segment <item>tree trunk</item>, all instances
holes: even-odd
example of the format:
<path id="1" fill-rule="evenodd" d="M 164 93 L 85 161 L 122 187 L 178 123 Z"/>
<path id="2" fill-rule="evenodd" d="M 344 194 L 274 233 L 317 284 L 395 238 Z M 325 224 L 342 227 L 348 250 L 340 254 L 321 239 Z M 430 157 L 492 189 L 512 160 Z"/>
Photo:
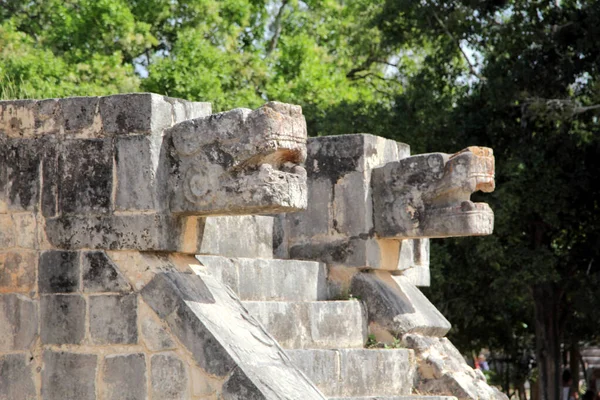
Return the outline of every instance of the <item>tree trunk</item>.
<path id="1" fill-rule="evenodd" d="M 579 392 L 579 386 L 580 368 L 579 370 L 581 354 L 580 356 L 579 342 L 576 339 L 572 339 L 570 349 L 570 359 L 569 357 L 570 365 L 570 369 L 573 379 L 572 390 L 575 392 Z"/>
<path id="2" fill-rule="evenodd" d="M 536 355 L 537 363 L 539 374 L 538 380 L 540 400 L 560 400 L 561 376 L 560 364 L 561 358 L 560 344 L 561 336 L 559 320 L 560 320 L 560 303 L 562 296 L 562 290 L 552 283 L 545 283 L 533 286 L 532 291 L 535 308 Z"/>
<path id="3" fill-rule="evenodd" d="M 522 381 L 518 383 L 517 387 L 519 400 L 527 400 L 527 396 L 525 386 L 524 381 Z"/>

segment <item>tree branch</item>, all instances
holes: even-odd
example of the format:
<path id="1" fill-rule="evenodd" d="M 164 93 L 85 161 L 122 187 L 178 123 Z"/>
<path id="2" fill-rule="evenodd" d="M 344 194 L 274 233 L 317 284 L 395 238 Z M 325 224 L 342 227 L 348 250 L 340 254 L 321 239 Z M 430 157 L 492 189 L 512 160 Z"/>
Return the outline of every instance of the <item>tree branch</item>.
<path id="1" fill-rule="evenodd" d="M 282 27 L 281 26 L 283 14 L 285 8 L 289 2 L 289 0 L 283 0 L 275 19 L 273 23 L 274 31 L 273 35 L 268 44 L 266 53 L 267 57 L 276 49 L 281 32 Z"/>
<path id="2" fill-rule="evenodd" d="M 456 45 L 462 54 L 468 65 L 471 74 L 481 80 L 485 80 L 485 77 L 483 77 L 477 73 L 475 67 L 471 62 L 469 58 L 465 52 L 462 48 L 459 42 L 450 31 L 439 17 L 435 11 L 436 10 L 432 10 L 434 17 L 438 23 L 442 28 L 447 35 Z"/>

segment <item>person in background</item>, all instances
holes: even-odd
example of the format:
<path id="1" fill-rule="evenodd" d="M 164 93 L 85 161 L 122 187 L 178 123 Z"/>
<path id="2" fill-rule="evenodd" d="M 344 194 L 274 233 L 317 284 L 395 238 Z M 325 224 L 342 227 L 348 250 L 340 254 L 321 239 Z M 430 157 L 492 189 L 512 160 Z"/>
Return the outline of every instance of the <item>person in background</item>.
<path id="1" fill-rule="evenodd" d="M 570 389 L 572 385 L 572 376 L 569 369 L 565 369 L 563 372 L 562 377 L 562 383 L 561 400 L 570 400 Z"/>

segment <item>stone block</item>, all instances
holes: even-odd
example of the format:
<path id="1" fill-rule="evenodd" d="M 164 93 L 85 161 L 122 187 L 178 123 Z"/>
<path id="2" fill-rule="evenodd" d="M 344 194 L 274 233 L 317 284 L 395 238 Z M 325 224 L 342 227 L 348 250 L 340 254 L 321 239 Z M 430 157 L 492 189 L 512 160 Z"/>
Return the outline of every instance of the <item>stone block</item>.
<path id="1" fill-rule="evenodd" d="M 408 395 L 412 392 L 413 381 L 416 371 L 416 367 L 413 350 L 403 349 L 345 349 L 327 350 L 308 349 L 304 350 L 286 350 L 293 363 L 297 365 L 323 392 L 327 396 L 335 397 L 352 396 L 366 396 L 376 393 L 381 396 Z"/>
<path id="2" fill-rule="evenodd" d="M 89 320 L 91 337 L 93 342 L 97 344 L 136 344 L 138 339 L 137 320 L 137 294 L 129 295 L 105 295 L 89 296 L 89 302 L 90 316 Z"/>
<path id="3" fill-rule="evenodd" d="M 494 157 L 491 149 L 480 147 L 470 147 L 452 155 L 443 153 L 432 153 L 413 156 L 396 162 L 391 162 L 373 171 L 371 182 L 373 193 L 373 200 L 375 231 L 382 237 L 409 238 L 426 238 L 481 235 L 490 234 L 493 228 L 493 213 L 487 204 L 470 202 L 471 194 L 476 191 L 490 192 L 494 190 Z"/>
<path id="4" fill-rule="evenodd" d="M 97 359 L 97 355 L 63 352 L 56 352 L 49 350 L 45 350 L 43 356 L 42 382 L 41 395 L 43 400 L 64 400 L 68 399 L 87 400 L 96 400 L 96 387 L 95 383 L 96 379 Z"/>
<path id="5" fill-rule="evenodd" d="M 171 400 L 188 400 L 188 395 L 187 391 L 188 385 L 188 373 L 185 363 L 174 353 L 167 353 L 163 354 L 156 354 L 151 357 L 151 368 L 150 375 L 151 381 L 152 399 Z"/>
<path id="6" fill-rule="evenodd" d="M 277 341 L 283 348 L 322 348 L 327 349 L 340 347 L 349 348 L 363 348 L 367 338 L 367 322 L 365 310 L 359 301 L 329 301 L 307 302 L 250 302 L 242 302 L 246 308 L 266 329 Z"/>
<path id="7" fill-rule="evenodd" d="M 357 236 L 362 234 L 366 234 L 371 230 L 373 225 L 372 216 L 369 205 L 370 199 L 368 195 L 369 189 L 369 183 L 367 174 L 363 171 L 356 171 L 348 173 L 337 181 L 334 186 L 333 213 L 333 229 L 341 234 L 349 236 Z"/>
<path id="8" fill-rule="evenodd" d="M 100 98 L 99 108 L 104 127 L 104 131 L 108 135 L 145 134 L 160 134 L 166 128 L 172 125 L 172 106 L 163 96 L 151 93 L 131 93 L 127 94 L 113 95 Z"/>
<path id="9" fill-rule="evenodd" d="M 36 388 L 34 382 L 34 369 L 27 354 L 7 354 L 0 356 L 0 400 L 37 400 Z"/>
<path id="10" fill-rule="evenodd" d="M 58 99 L 47 99 L 43 100 L 12 100 L 0 102 L 0 134 L 4 134 L 13 138 L 35 138 L 43 135 L 60 134 L 63 123 L 62 111 Z"/>
<path id="11" fill-rule="evenodd" d="M 59 159 L 58 167 L 61 178 L 58 198 L 60 211 L 66 214 L 104 214 L 109 212 L 111 204 L 111 198 L 113 179 L 113 151 L 111 139 L 73 139 L 62 142 L 64 147 Z"/>
<path id="12" fill-rule="evenodd" d="M 198 254 L 209 254 L 230 257 L 273 258 L 273 217 L 254 215 L 247 216 L 233 216 L 207 217 L 205 221 L 198 245 Z"/>
<path id="13" fill-rule="evenodd" d="M 118 292 L 125 293 L 131 291 L 131 287 L 124 277 L 120 274 L 117 267 L 103 251 L 82 252 L 82 268 L 83 292 Z"/>
<path id="14" fill-rule="evenodd" d="M 38 336 L 38 302 L 19 294 L 4 294 L 0 296 L 0 353 L 31 349 Z"/>
<path id="15" fill-rule="evenodd" d="M 147 400 L 146 366 L 146 362 L 144 354 L 140 353 L 135 354 L 119 355 L 112 355 L 105 357 L 103 368 L 103 380 L 102 382 L 103 400 Z"/>
<path id="16" fill-rule="evenodd" d="M 21 250 L 14 250 L 12 251 L 0 251 L 0 293 L 12 293 L 16 292 L 27 293 L 35 290 L 36 286 L 37 253 L 33 251 Z"/>
<path id="17" fill-rule="evenodd" d="M 0 214 L 0 249 L 5 249 L 10 248 L 15 246 L 15 238 L 16 234 L 15 231 L 14 222 L 10 214 Z"/>
<path id="18" fill-rule="evenodd" d="M 290 212 L 306 208 L 306 171 L 301 166 L 306 156 L 306 125 L 300 106 L 271 102 L 256 110 L 236 109 L 207 117 L 184 121 L 170 128 L 166 134 L 171 160 L 171 168 L 169 176 L 170 210 L 176 214 L 189 215 L 242 215 L 268 213 Z"/>
<path id="19" fill-rule="evenodd" d="M 85 324 L 86 306 L 84 298 L 78 295 L 43 295 L 40 300 L 40 306 L 41 324 L 40 335 L 43 344 L 79 344 L 83 341 L 85 334 Z"/>
<path id="20" fill-rule="evenodd" d="M 296 238 L 305 238 L 309 239 L 318 235 L 328 234 L 330 230 L 330 221 L 332 220 L 333 190 L 333 185 L 329 179 L 310 179 L 307 184 L 308 188 L 308 205 L 306 210 L 288 214 L 286 216 L 289 221 L 289 236 Z"/>
<path id="21" fill-rule="evenodd" d="M 34 213 L 16 213 L 11 215 L 14 223 L 15 241 L 15 245 L 22 248 L 33 249 L 37 248 L 37 222 Z"/>
<path id="22" fill-rule="evenodd" d="M 201 271 L 211 274 L 229 286 L 243 300 L 266 301 L 311 301 L 327 299 L 326 266 L 320 263 L 309 261 L 268 259 L 230 258 L 217 256 L 197 255 L 197 259 L 203 267 Z"/>
<path id="23" fill-rule="evenodd" d="M 154 210 L 159 208 L 159 197 L 160 190 L 157 178 L 162 137 L 158 136 L 135 135 L 135 136 L 120 137 L 116 138 L 116 155 L 117 181 L 115 205 L 115 210 L 122 211 Z"/>
<path id="24" fill-rule="evenodd" d="M 181 237 L 181 221 L 171 216 L 152 214 L 133 214 L 131 215 L 90 216 L 71 216 L 46 219 L 45 233 L 51 245 L 55 247 L 69 249 L 80 249 L 85 248 L 89 249 L 155 251 L 178 251 Z"/>
<path id="25" fill-rule="evenodd" d="M 429 268 L 430 250 L 429 239 L 406 239 L 400 241 L 400 253 L 398 267 L 398 274 L 403 276 L 412 284 L 416 286 L 422 286 L 426 287 L 430 286 L 430 272 Z"/>
<path id="26" fill-rule="evenodd" d="M 177 347 L 177 345 L 168 332 L 157 322 L 150 317 L 147 317 L 142 320 L 141 324 L 142 336 L 145 343 L 149 350 L 155 352 L 173 349 Z"/>
<path id="27" fill-rule="evenodd" d="M 401 276 L 391 276 L 387 271 L 376 271 L 372 273 L 362 273 L 354 275 L 351 286 L 352 294 L 359 297 L 364 301 L 367 308 L 371 329 L 387 332 L 396 338 L 408 333 L 418 333 L 431 336 L 444 336 L 452 326 L 427 298 L 413 285 Z"/>
<path id="28" fill-rule="evenodd" d="M 8 209 L 14 211 L 36 211 L 39 197 L 40 178 L 39 169 L 43 152 L 41 152 L 37 141 L 24 139 L 9 139 L 6 144 L 7 183 L 7 195 Z"/>
<path id="29" fill-rule="evenodd" d="M 39 258 L 38 277 L 38 289 L 40 293 L 71 293 L 79 290 L 80 278 L 79 252 L 56 250 L 49 250 L 41 253 Z"/>
<path id="30" fill-rule="evenodd" d="M 4 214 L 8 212 L 7 194 L 8 174 L 7 155 L 8 149 L 7 142 L 7 138 L 0 133 L 0 214 Z"/>
<path id="31" fill-rule="evenodd" d="M 52 217 L 57 215 L 58 211 L 58 201 L 59 183 L 61 179 L 59 168 L 59 143 L 55 138 L 49 137 L 44 141 L 43 148 L 42 170 L 41 174 L 42 178 L 41 199 L 41 209 L 43 217 Z"/>
<path id="32" fill-rule="evenodd" d="M 62 109 L 64 121 L 64 133 L 70 138 L 98 138 L 103 136 L 103 126 L 101 117 L 99 111 L 99 107 L 100 97 L 71 97 L 58 100 Z"/>
<path id="33" fill-rule="evenodd" d="M 208 374 L 216 376 L 227 376 L 237 366 L 265 397 L 274 396 L 281 398 L 324 399 L 318 390 L 292 365 L 282 350 L 257 321 L 250 316 L 234 293 L 212 277 L 202 274 L 201 276 L 177 273 L 160 273 L 142 291 L 143 298 L 153 310 L 167 322 L 173 333 L 192 355 L 197 365 Z"/>

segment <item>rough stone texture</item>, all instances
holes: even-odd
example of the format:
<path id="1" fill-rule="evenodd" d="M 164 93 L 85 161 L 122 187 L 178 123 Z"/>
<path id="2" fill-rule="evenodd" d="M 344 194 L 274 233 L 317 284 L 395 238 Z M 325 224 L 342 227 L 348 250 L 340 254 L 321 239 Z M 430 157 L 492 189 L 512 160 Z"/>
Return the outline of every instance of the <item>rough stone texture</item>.
<path id="1" fill-rule="evenodd" d="M 313 349 L 309 350 L 287 350 L 287 353 L 295 364 L 328 396 L 340 397 L 347 396 L 367 396 L 375 393 L 379 395 L 407 395 L 411 393 L 415 369 L 414 353 L 410 350 L 404 349 L 353 349 L 319 350 Z"/>
<path id="2" fill-rule="evenodd" d="M 37 253 L 32 251 L 18 250 L 12 251 L 0 251 L 0 293 L 13 293 L 18 292 L 27 293 L 35 290 L 36 286 Z"/>
<path id="3" fill-rule="evenodd" d="M 0 245 L 3 249 L 14 247 L 15 243 L 15 235 L 14 223 L 12 219 L 10 214 L 0 214 Z"/>
<path id="4" fill-rule="evenodd" d="M 187 388 L 188 384 L 188 375 L 185 364 L 176 354 L 171 353 L 153 355 L 151 359 L 151 367 L 152 399 L 171 400 L 188 400 Z"/>
<path id="5" fill-rule="evenodd" d="M 131 286 L 119 272 L 116 266 L 108 257 L 104 251 L 94 251 L 92 252 L 84 252 L 82 255 L 82 272 L 83 288 L 84 292 L 131 292 Z"/>
<path id="6" fill-rule="evenodd" d="M 109 212 L 110 208 L 113 179 L 112 174 L 113 163 L 112 158 L 112 141 L 108 139 L 91 139 L 89 140 L 66 140 L 63 144 L 64 148 L 59 156 L 59 173 L 62 178 L 59 188 L 59 209 L 66 214 L 105 214 Z"/>
<path id="7" fill-rule="evenodd" d="M 172 212 L 199 215 L 240 215 L 267 212 L 278 212 L 295 211 L 306 208 L 307 198 L 305 169 L 299 165 L 306 158 L 306 125 L 300 106 L 271 102 L 256 110 L 240 109 L 182 122 L 167 130 L 168 140 L 172 143 L 171 156 L 175 161 L 173 172 L 169 178 L 170 208 Z"/>
<path id="8" fill-rule="evenodd" d="M 363 300 L 367 308 L 371 329 L 377 334 L 381 331 L 387 332 L 394 337 L 399 337 L 406 333 L 419 333 L 431 336 L 444 336 L 452 326 L 427 298 L 403 276 L 392 276 L 386 271 L 376 271 L 372 273 L 359 273 L 354 276 L 351 287 L 351 293 Z"/>
<path id="9" fill-rule="evenodd" d="M 265 328 L 277 341 L 284 348 L 290 349 L 299 348 L 362 348 L 367 340 L 367 326 L 366 313 L 359 301 L 287 302 L 252 302 L 244 301 L 244 306 Z"/>
<path id="10" fill-rule="evenodd" d="M 7 168 L 7 192 L 8 210 L 15 211 L 35 211 L 38 203 L 39 195 L 39 168 L 43 153 L 40 149 L 39 142 L 25 139 L 8 139 L 6 145 L 6 150 L 5 161 Z"/>
<path id="11" fill-rule="evenodd" d="M 34 343 L 38 336 L 38 303 L 20 294 L 4 294 L 0 296 L 0 352 L 7 352 L 30 349 Z"/>
<path id="12" fill-rule="evenodd" d="M 329 264 L 368 268 L 396 269 L 398 262 L 398 243 L 395 250 L 380 246 L 374 236 L 370 181 L 373 168 L 382 166 L 389 162 L 395 161 L 409 156 L 409 146 L 401 143 L 366 134 L 311 138 L 308 140 L 306 167 L 310 202 L 307 210 L 289 215 L 280 224 L 287 243 L 277 247 L 279 257 L 318 260 Z"/>
<path id="13" fill-rule="evenodd" d="M 447 338 L 439 338 L 422 336 L 417 334 L 408 334 L 403 337 L 403 343 L 414 350 L 418 365 L 418 377 L 416 389 L 431 394 L 456 396 L 460 400 L 508 400 L 507 396 L 494 387 L 487 384 L 483 375 L 478 373 L 467 365 L 460 353 Z"/>
<path id="14" fill-rule="evenodd" d="M 494 190 L 494 157 L 491 149 L 480 147 L 470 147 L 455 154 L 433 153 L 414 156 L 390 163 L 373 171 L 372 181 L 375 230 L 381 237 L 412 238 L 484 235 L 491 234 L 493 227 L 493 213 L 487 204 L 470 202 L 471 193 L 480 190 L 488 193 Z"/>
<path id="15" fill-rule="evenodd" d="M 89 321 L 91 338 L 95 344 L 132 344 L 137 343 L 138 338 L 137 321 L 137 294 L 131 294 L 129 295 L 101 295 L 89 297 Z"/>
<path id="16" fill-rule="evenodd" d="M 263 258 L 273 258 L 273 217 L 254 215 L 247 216 L 232 216 L 210 217 L 205 218 L 197 248 L 196 254 L 209 254 L 230 257 Z M 227 240 L 223 240 L 226 236 Z"/>
<path id="17" fill-rule="evenodd" d="M 37 395 L 34 380 L 34 370 L 27 354 L 8 354 L 0 356 L 0 400 L 37 400 Z"/>
<path id="18" fill-rule="evenodd" d="M 154 210 L 160 207 L 159 196 L 161 192 L 157 178 L 162 137 L 157 136 L 135 135 L 137 136 L 120 137 L 116 139 L 116 152 L 117 182 L 115 205 L 115 209 L 120 211 L 143 210 Z"/>
<path id="19" fill-rule="evenodd" d="M 102 387 L 103 395 L 102 400 L 146 400 L 146 363 L 144 354 L 138 353 L 137 354 L 119 355 L 114 355 L 108 356 L 104 359 Z"/>
<path id="20" fill-rule="evenodd" d="M 207 275 L 193 275 L 177 273 L 165 273 L 157 275 L 142 291 L 143 298 L 158 315 L 169 324 L 171 330 L 181 342 L 192 354 L 197 364 L 209 375 L 226 376 L 237 366 L 256 387 L 262 393 L 268 398 L 274 393 L 291 398 L 316 399 L 324 399 L 319 392 L 290 362 L 276 342 L 268 335 L 257 321 L 249 315 L 233 292 L 215 279 Z"/>
<path id="21" fill-rule="evenodd" d="M 292 260 L 257 259 L 243 258 L 229 258 L 217 256 L 200 255 L 195 256 L 202 266 L 201 271 L 211 274 L 228 286 L 243 300 L 270 301 L 310 301 L 323 300 L 327 298 L 326 275 L 325 265 L 316 262 Z"/>
<path id="22" fill-rule="evenodd" d="M 43 295 L 40 300 L 40 312 L 41 320 L 40 335 L 43 344 L 80 344 L 85 336 L 85 324 L 86 306 L 84 298 L 78 295 Z"/>
<path id="23" fill-rule="evenodd" d="M 68 399 L 87 400 L 96 400 L 96 386 L 95 381 L 97 365 L 97 355 L 63 352 L 56 352 L 49 350 L 45 350 L 43 356 L 42 383 L 42 400 L 64 400 Z"/>
<path id="24" fill-rule="evenodd" d="M 12 214 L 15 230 L 15 246 L 28 249 L 33 249 L 37 248 L 37 222 L 33 213 L 18 213 Z"/>
<path id="25" fill-rule="evenodd" d="M 50 250 L 41 253 L 39 260 L 38 279 L 38 288 L 41 293 L 70 293 L 75 292 L 79 289 L 80 277 L 79 253 L 70 251 Z"/>
<path id="26" fill-rule="evenodd" d="M 411 283 L 416 286 L 430 286 L 430 272 L 429 268 L 430 248 L 429 239 L 408 239 L 400 241 L 400 253 L 398 267 L 400 274 L 406 278 Z"/>

